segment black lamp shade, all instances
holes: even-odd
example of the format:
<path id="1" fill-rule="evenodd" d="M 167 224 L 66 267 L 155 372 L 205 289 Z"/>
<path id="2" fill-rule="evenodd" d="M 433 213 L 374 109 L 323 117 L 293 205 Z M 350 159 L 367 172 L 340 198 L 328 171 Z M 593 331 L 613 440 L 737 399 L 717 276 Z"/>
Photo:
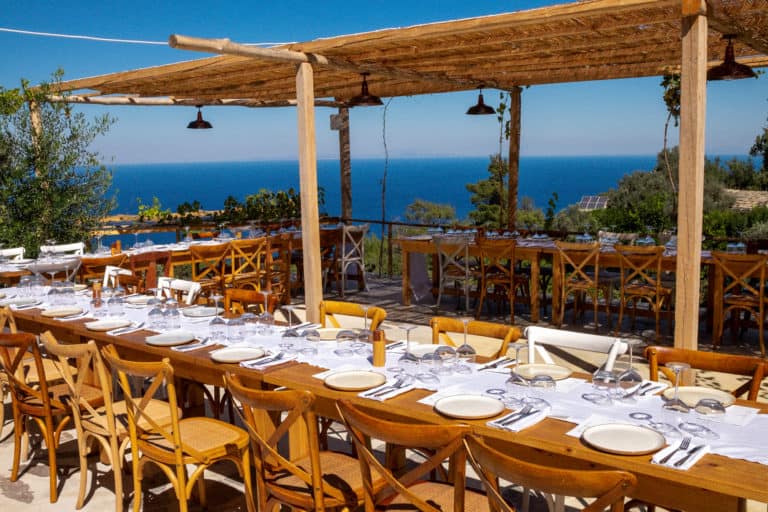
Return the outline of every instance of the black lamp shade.
<path id="1" fill-rule="evenodd" d="M 361 87 L 361 94 L 350 99 L 347 105 L 354 106 L 378 106 L 383 105 L 382 100 L 377 96 L 369 94 L 368 86 L 366 77 L 367 77 L 369 73 L 361 73 L 363 79 Z"/>
<path id="2" fill-rule="evenodd" d="M 482 92 L 480 92 L 478 98 L 477 104 L 472 106 L 467 110 L 466 115 L 488 115 L 496 113 L 495 109 L 485 104 Z"/>
<path id="3" fill-rule="evenodd" d="M 197 118 L 188 124 L 187 127 L 189 129 L 209 129 L 213 128 L 211 124 L 203 119 L 201 111 L 202 106 L 198 106 Z"/>
<path id="4" fill-rule="evenodd" d="M 736 61 L 732 42 L 732 36 L 726 36 L 728 43 L 726 48 L 724 61 L 719 65 L 712 68 L 707 72 L 707 80 L 713 81 L 716 80 L 732 80 L 748 78 L 754 78 L 757 76 L 754 72 L 751 67 L 741 64 Z"/>

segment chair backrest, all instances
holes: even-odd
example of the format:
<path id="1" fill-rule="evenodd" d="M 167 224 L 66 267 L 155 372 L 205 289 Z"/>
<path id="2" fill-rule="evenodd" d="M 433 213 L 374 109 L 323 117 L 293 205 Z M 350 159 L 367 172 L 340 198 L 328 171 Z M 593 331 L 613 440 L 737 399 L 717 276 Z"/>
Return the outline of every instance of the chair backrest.
<path id="1" fill-rule="evenodd" d="M 506 354 L 509 343 L 516 341 L 521 337 L 521 331 L 518 327 L 484 321 L 470 320 L 467 325 L 467 331 L 469 335 L 492 339 L 499 340 L 499 345 L 494 354 L 494 358 Z M 464 324 L 460 319 L 445 317 L 432 317 L 430 324 L 432 331 L 432 344 L 438 344 L 443 343 L 455 347 L 463 343 Z"/>
<path id="2" fill-rule="evenodd" d="M 256 305 L 261 312 L 264 312 L 265 297 L 267 297 L 267 311 L 273 314 L 278 302 L 278 297 L 273 294 L 266 295 L 259 291 L 253 289 L 239 288 L 225 288 L 224 303 L 225 310 L 231 313 L 240 314 L 246 311 L 248 305 Z"/>
<path id="3" fill-rule="evenodd" d="M 641 246 L 615 245 L 614 247 L 619 257 L 620 266 L 622 278 L 622 282 L 649 286 L 655 288 L 658 294 L 662 286 L 661 273 L 662 260 L 665 249 L 663 246 Z"/>
<path id="4" fill-rule="evenodd" d="M 754 300 L 756 304 L 762 305 L 764 301 L 763 294 L 766 277 L 766 266 L 768 262 L 768 254 L 733 254 L 720 251 L 712 251 L 712 257 L 715 263 L 722 273 L 724 279 L 720 296 L 725 298 L 730 294 L 734 294 L 742 298 L 748 297 Z"/>
<path id="5" fill-rule="evenodd" d="M 104 282 L 108 280 L 107 267 L 111 267 L 111 271 L 116 268 L 121 268 L 125 265 L 127 258 L 127 254 L 121 253 L 120 254 L 103 256 L 90 257 L 85 257 L 81 258 L 81 265 L 79 271 L 79 277 L 82 282 L 87 282 L 88 280 L 98 278 L 102 280 L 102 284 L 106 286 Z"/>
<path id="6" fill-rule="evenodd" d="M 33 334 L 24 332 L 16 333 L 0 333 L 0 362 L 5 373 L 15 406 L 23 413 L 32 415 L 36 417 L 51 417 L 69 413 L 69 407 L 61 401 L 54 398 L 49 392 L 49 386 L 40 349 L 37 343 L 37 336 Z M 25 367 L 25 359 L 32 355 L 37 376 L 37 380 L 34 387 L 26 382 Z"/>
<path id="7" fill-rule="evenodd" d="M 84 254 L 85 242 L 76 242 L 74 243 L 51 245 L 41 245 L 39 248 L 40 253 L 67 254 L 76 255 L 80 256 Z"/>
<path id="8" fill-rule="evenodd" d="M 574 243 L 559 241 L 554 242 L 558 251 L 557 258 L 561 274 L 563 292 L 567 294 L 571 287 L 584 285 L 591 286 L 599 282 L 599 264 L 600 246 L 598 242 L 590 243 Z"/>
<path id="9" fill-rule="evenodd" d="M 201 292 L 202 287 L 200 283 L 191 281 L 166 277 L 159 277 L 158 284 L 157 296 L 162 297 L 173 298 L 188 305 L 194 304 Z"/>
<path id="10" fill-rule="evenodd" d="M 516 239 L 499 239 L 477 238 L 477 244 L 481 253 L 481 267 L 483 275 L 492 276 L 495 281 L 508 283 L 513 287 L 514 273 L 514 267 L 516 243 Z"/>
<path id="11" fill-rule="evenodd" d="M 586 512 L 601 512 L 610 507 L 611 512 L 624 511 L 624 497 L 633 490 L 637 484 L 637 478 L 629 472 L 616 470 L 577 470 L 539 465 L 516 458 L 492 448 L 478 437 L 471 435 L 465 439 L 469 462 L 480 478 L 487 493 L 491 510 L 498 510 L 510 512 L 514 510 L 503 498 L 500 493 L 498 478 L 510 481 L 527 489 L 533 489 L 555 495 L 585 498 L 596 498 L 593 502 L 581 509 Z"/>
<path id="12" fill-rule="evenodd" d="M 253 239 L 245 239 L 233 240 L 230 244 L 231 253 L 230 255 L 231 273 L 230 277 L 235 283 L 239 280 L 247 279 L 249 285 L 260 289 L 261 285 L 261 280 L 266 277 L 266 269 L 267 251 L 269 246 L 267 236 Z"/>
<path id="13" fill-rule="evenodd" d="M 192 263 L 192 281 L 199 282 L 224 279 L 225 271 L 225 266 L 226 260 L 230 255 L 230 243 L 221 243 L 223 244 L 205 245 L 192 245 L 189 247 Z"/>
<path id="14" fill-rule="evenodd" d="M 291 260 L 293 245 L 293 236 L 289 233 L 282 233 L 268 237 L 269 247 L 267 257 L 267 289 L 275 294 L 279 297 L 281 303 L 288 303 L 290 299 L 291 287 Z"/>
<path id="15" fill-rule="evenodd" d="M 763 359 L 757 357 L 719 353 L 658 346 L 650 346 L 645 349 L 645 356 L 649 362 L 649 375 L 651 380 L 655 381 L 659 380 L 659 372 L 663 373 L 669 381 L 674 382 L 674 373 L 663 365 L 669 362 L 678 361 L 688 363 L 694 369 L 746 376 L 750 379 L 742 383 L 731 392 L 735 397 L 741 397 L 746 391 L 748 400 L 757 400 L 761 384 L 768 371 L 768 363 Z"/>
<path id="16" fill-rule="evenodd" d="M 5 306 L 0 309 L 0 333 L 6 332 L 13 333 L 17 333 L 17 328 L 13 312 L 10 306 Z"/>
<path id="17" fill-rule="evenodd" d="M 119 357 L 113 345 L 107 345 L 102 350 L 102 357 L 116 376 L 124 397 L 132 452 L 133 457 L 138 457 L 139 452 L 157 453 L 164 450 L 176 466 L 181 466 L 184 462 L 199 463 L 207 459 L 193 447 L 182 443 L 179 427 L 179 416 L 173 369 L 167 357 L 158 362 L 142 362 L 125 360 Z M 157 421 L 158 411 L 152 406 L 159 402 L 154 398 L 164 389 L 167 395 L 168 410 L 162 414 L 163 421 Z M 131 383 L 141 383 L 144 389 L 136 389 Z"/>
<path id="18" fill-rule="evenodd" d="M 433 241 L 438 255 L 441 272 L 448 270 L 452 270 L 456 272 L 464 272 L 468 277 L 469 273 L 469 245 L 474 239 L 464 233 L 459 235 L 437 235 L 433 236 Z"/>
<path id="19" fill-rule="evenodd" d="M 368 328 L 372 331 L 376 330 L 387 315 L 386 311 L 382 308 L 375 306 L 364 306 L 356 303 L 337 301 L 321 301 L 319 305 L 319 316 L 322 327 L 327 327 L 329 323 L 331 327 L 343 327 L 335 315 L 351 316 L 361 318 L 365 316 L 369 319 Z"/>
<path id="20" fill-rule="evenodd" d="M 348 428 L 359 459 L 364 483 L 366 511 L 373 511 L 377 505 L 397 494 L 422 511 L 436 512 L 440 510 L 418 495 L 418 486 L 413 487 L 414 483 L 427 478 L 432 471 L 440 467 L 446 459 L 450 459 L 450 466 L 453 470 L 454 510 L 463 510 L 465 487 L 466 452 L 463 446 L 463 438 L 469 431 L 469 426 L 461 424 L 432 424 L 402 423 L 371 416 L 352 405 L 349 401 L 341 400 L 336 403 L 342 419 Z M 391 469 L 383 464 L 372 451 L 369 439 L 377 439 L 390 445 L 403 447 L 407 449 L 422 449 L 426 451 L 424 458 L 404 473 L 395 475 Z M 383 478 L 383 484 L 374 485 L 373 478 L 374 474 Z"/>
<path id="21" fill-rule="evenodd" d="M 628 345 L 619 338 L 536 326 L 528 326 L 524 334 L 528 341 L 528 359 L 530 364 L 535 362 L 537 353 L 547 363 L 552 364 L 554 361 L 544 346 L 550 346 L 602 353 L 607 355 L 604 367 L 609 370 L 613 368 L 616 358 L 627 351 Z"/>
<path id="22" fill-rule="evenodd" d="M 351 261 L 364 261 L 364 245 L 365 237 L 369 229 L 368 223 L 361 225 L 343 225 L 342 245 L 339 258 L 343 267 Z"/>
<path id="23" fill-rule="evenodd" d="M 102 281 L 102 285 L 104 288 L 109 287 L 114 287 L 118 284 L 123 283 L 127 280 L 131 280 L 134 276 L 134 273 L 129 269 L 123 268 L 119 266 L 107 265 L 104 269 Z"/>
<path id="24" fill-rule="evenodd" d="M 324 476 L 323 469 L 331 472 L 333 468 L 322 468 L 321 463 L 317 419 L 313 411 L 314 395 L 307 390 L 263 390 L 250 388 L 244 385 L 238 376 L 229 373 L 224 379 L 227 389 L 242 406 L 242 418 L 252 440 L 258 490 L 258 510 L 268 510 L 267 501 L 274 498 L 287 505 L 303 504 L 302 509 L 315 510 L 345 506 L 350 509 L 355 509 L 359 502 L 356 493 L 335 486 L 330 474 Z M 305 433 L 308 444 L 308 464 L 299 465 L 283 454 L 291 451 L 277 448 L 279 444 L 290 443 L 289 434 L 299 428 Z M 273 484 L 271 476 L 280 473 L 292 475 L 298 483 L 290 488 Z"/>
<path id="25" fill-rule="evenodd" d="M 628 233 L 614 232 L 599 230 L 598 233 L 598 240 L 600 244 L 608 244 L 613 245 L 617 243 L 631 245 L 638 237 L 638 233 Z"/>
<path id="26" fill-rule="evenodd" d="M 112 380 L 100 355 L 98 347 L 94 340 L 81 344 L 60 344 L 50 331 L 46 331 L 39 338 L 48 353 L 57 357 L 56 367 L 69 390 L 74 421 L 79 431 L 83 429 L 116 438 L 117 434 L 117 428 L 112 399 Z M 98 384 L 98 390 L 104 402 L 104 408 L 97 408 L 92 405 L 92 397 L 93 383 Z"/>
<path id="27" fill-rule="evenodd" d="M 25 247 L 13 247 L 15 248 L 0 249 L 0 255 L 11 260 L 11 261 L 15 260 L 19 260 L 23 259 L 25 252 Z"/>

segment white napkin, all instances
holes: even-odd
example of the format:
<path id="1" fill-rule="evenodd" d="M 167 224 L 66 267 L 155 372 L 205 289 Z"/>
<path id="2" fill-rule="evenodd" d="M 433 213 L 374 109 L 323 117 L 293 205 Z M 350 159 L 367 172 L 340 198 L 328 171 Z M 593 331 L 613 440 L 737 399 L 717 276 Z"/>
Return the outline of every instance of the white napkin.
<path id="1" fill-rule="evenodd" d="M 549 415 L 550 409 L 549 407 L 545 407 L 538 410 L 534 409 L 535 412 L 512 423 L 507 425 L 501 425 L 504 421 L 515 413 L 508 414 L 487 423 L 490 426 L 514 432 L 520 431 L 536 424 L 543 420 Z"/>
<path id="2" fill-rule="evenodd" d="M 287 362 L 296 359 L 296 354 L 287 354 L 283 353 L 282 357 L 278 359 L 273 359 L 276 354 L 274 354 L 258 359 L 240 362 L 240 365 L 249 369 L 261 370 Z"/>
<path id="3" fill-rule="evenodd" d="M 394 381 L 388 381 L 384 384 L 360 393 L 358 396 L 377 401 L 383 401 L 397 396 L 417 387 L 413 384 L 409 384 L 398 388 L 390 388 L 395 384 L 396 380 Z M 386 391 L 385 388 L 389 388 Z"/>
<path id="4" fill-rule="evenodd" d="M 681 470 L 685 470 L 689 469 L 705 455 L 710 452 L 710 446 L 694 438 L 687 450 L 677 452 L 663 465 L 669 468 Z M 682 440 L 678 440 L 655 454 L 652 458 L 653 464 L 658 464 L 669 454 L 678 449 Z M 691 454 L 695 449 L 695 452 L 682 464 L 678 464 Z"/>

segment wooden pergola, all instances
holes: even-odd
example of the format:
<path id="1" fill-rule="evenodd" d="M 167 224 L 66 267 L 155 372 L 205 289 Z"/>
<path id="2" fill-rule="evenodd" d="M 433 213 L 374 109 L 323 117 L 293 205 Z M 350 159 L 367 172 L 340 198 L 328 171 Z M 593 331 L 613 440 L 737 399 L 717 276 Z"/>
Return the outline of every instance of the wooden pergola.
<path id="1" fill-rule="evenodd" d="M 63 84 L 65 95 L 51 100 L 112 105 L 232 105 L 252 107 L 295 106 L 297 110 L 307 317 L 313 321 L 322 295 L 319 252 L 314 106 L 339 106 L 342 127 L 348 126 L 346 101 L 360 93 L 360 73 L 367 72 L 371 93 L 385 97 L 464 91 L 484 86 L 511 92 L 513 128 L 510 146 L 510 210 L 516 205 L 521 87 L 530 85 L 652 76 L 673 72 L 682 74 L 681 101 L 677 280 L 675 346 L 696 349 L 698 340 L 699 280 L 702 229 L 706 71 L 723 60 L 725 47 L 722 35 L 733 35 L 737 61 L 755 67 L 768 66 L 768 0 L 589 0 L 524 11 L 327 38 L 266 49 L 237 44 L 225 39 L 206 40 L 176 35 L 169 37 L 171 47 L 218 54 L 214 57 L 69 81 Z"/>

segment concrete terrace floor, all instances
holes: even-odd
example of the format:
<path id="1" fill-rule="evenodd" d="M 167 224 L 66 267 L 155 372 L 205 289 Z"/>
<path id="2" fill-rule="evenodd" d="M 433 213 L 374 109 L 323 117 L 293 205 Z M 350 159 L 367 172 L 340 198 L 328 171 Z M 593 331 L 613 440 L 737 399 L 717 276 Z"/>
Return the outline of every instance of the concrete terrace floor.
<path id="1" fill-rule="evenodd" d="M 5 405 L 7 419 L 0 436 L 0 510 L 17 512 L 74 511 L 80 478 L 74 429 L 64 432 L 59 453 L 60 495 L 57 503 L 49 504 L 47 459 L 44 451 L 40 451 L 30 464 L 22 462 L 22 474 L 17 482 L 9 482 L 13 450 L 12 428 L 10 405 L 7 401 Z M 344 300 L 376 305 L 384 308 L 389 314 L 382 326 L 390 338 L 403 339 L 405 333 L 397 327 L 403 323 L 419 325 L 411 334 L 412 341 L 431 343 L 429 319 L 437 313 L 431 298 L 411 306 L 402 306 L 400 280 L 369 277 L 369 291 L 350 291 Z M 206 479 L 209 504 L 208 511 L 233 511 L 246 510 L 241 485 L 234 466 L 225 462 L 206 472 Z M 108 467 L 98 462 L 98 457 L 91 456 L 91 471 L 94 466 L 99 470 L 96 483 L 92 483 L 92 470 L 88 477 L 89 486 L 84 511 L 114 510 L 115 502 L 113 476 Z M 144 493 L 142 507 L 144 511 L 177 510 L 177 501 L 163 474 L 150 474 L 144 478 L 144 488 L 151 490 Z M 556 352 L 555 356 L 559 363 L 577 370 L 591 372 L 601 361 L 592 354 L 575 352 Z M 645 345 L 653 343 L 653 320 L 639 320 L 634 333 L 622 331 L 622 336 L 641 338 L 644 343 L 636 349 L 635 364 L 647 376 L 647 366 L 641 356 Z M 726 335 L 723 352 L 760 355 L 756 335 L 751 331 L 734 345 Z M 729 390 L 740 379 L 710 372 L 700 372 L 697 378 L 699 384 Z M 445 316 L 464 316 L 462 311 L 456 309 L 456 298 L 447 297 L 438 314 Z M 530 326 L 529 313 L 525 306 L 519 306 L 514 322 L 521 327 Z M 702 327 L 699 346 L 701 350 L 712 350 L 711 337 Z M 296 316 L 304 317 L 301 296 L 294 300 Z M 594 332 L 593 326 L 569 325 L 564 329 Z M 126 496 L 130 496 L 132 485 L 128 471 L 124 477 Z M 749 502 L 748 511 L 766 510 L 765 504 Z M 763 383 L 760 401 L 768 402 L 768 383 Z M 505 318 L 502 314 L 488 317 L 486 313 L 482 319 L 503 322 Z M 539 512 L 547 509 L 539 500 L 531 510 Z M 199 504 L 190 501 L 190 511 L 202 510 Z M 601 325 L 600 334 L 611 334 L 613 330 Z M 363 327 L 354 324 L 360 320 L 349 320 L 349 327 Z M 131 510 L 132 501 L 126 501 L 124 510 Z M 667 337 L 660 343 L 672 345 L 671 338 Z M 326 294 L 327 299 L 341 300 L 333 294 Z M 570 314 L 565 317 L 567 322 L 572 322 Z M 607 319 L 601 315 L 600 322 L 604 323 Z M 629 329 L 628 319 L 623 327 Z M 549 325 L 543 321 L 538 325 Z"/>

